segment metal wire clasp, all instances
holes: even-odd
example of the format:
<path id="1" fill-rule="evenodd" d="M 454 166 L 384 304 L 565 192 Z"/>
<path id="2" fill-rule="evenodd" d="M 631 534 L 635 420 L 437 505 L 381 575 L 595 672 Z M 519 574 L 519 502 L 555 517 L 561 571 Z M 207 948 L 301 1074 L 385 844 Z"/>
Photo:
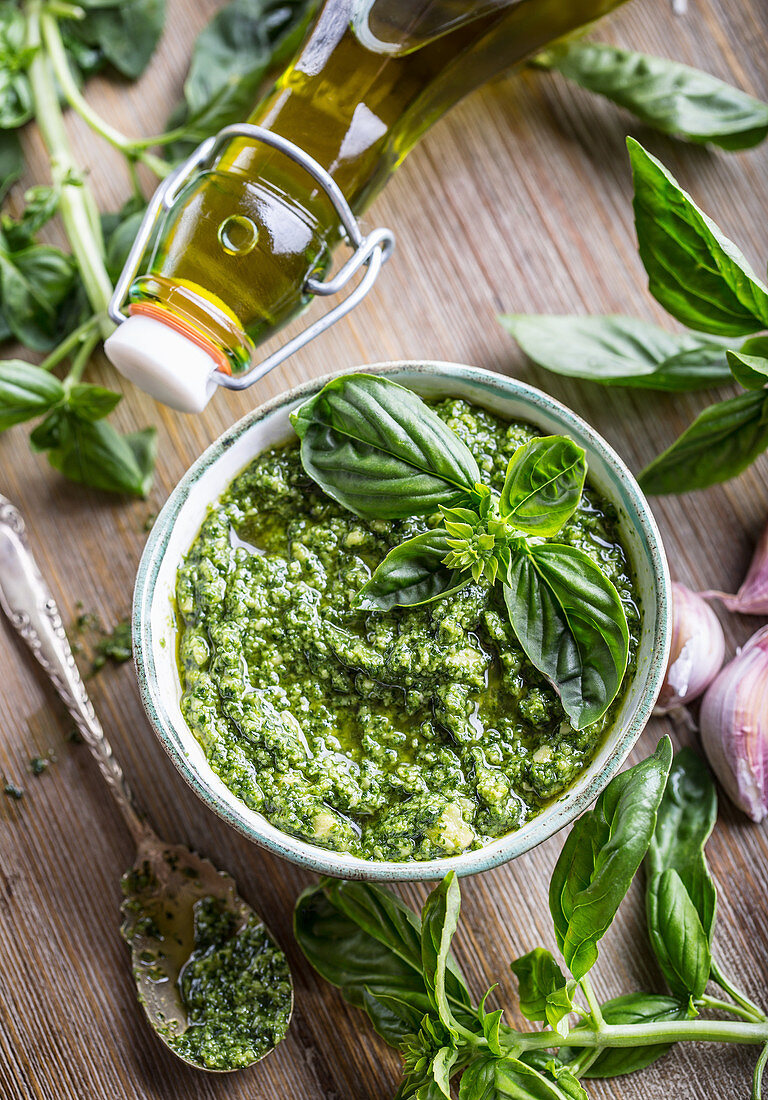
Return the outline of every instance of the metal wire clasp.
<path id="1" fill-rule="evenodd" d="M 337 183 L 319 163 L 295 143 L 258 125 L 242 123 L 228 126 L 206 140 L 158 186 L 151 199 L 108 306 L 109 317 L 118 325 L 129 318 L 122 308 L 131 285 L 138 272 L 153 230 L 160 216 L 171 209 L 182 189 L 194 172 L 204 170 L 212 165 L 221 148 L 233 138 L 244 137 L 273 147 L 300 165 L 323 190 L 334 207 L 353 253 L 333 277 L 327 280 L 307 278 L 303 291 L 314 296 L 331 296 L 341 292 L 360 269 L 366 267 L 364 275 L 346 297 L 276 351 L 242 374 L 229 376 L 218 370 L 214 378 L 218 384 L 234 390 L 245 389 L 345 316 L 367 295 L 377 278 L 383 264 L 393 252 L 395 237 L 391 230 L 381 226 L 364 236 L 353 212 Z"/>

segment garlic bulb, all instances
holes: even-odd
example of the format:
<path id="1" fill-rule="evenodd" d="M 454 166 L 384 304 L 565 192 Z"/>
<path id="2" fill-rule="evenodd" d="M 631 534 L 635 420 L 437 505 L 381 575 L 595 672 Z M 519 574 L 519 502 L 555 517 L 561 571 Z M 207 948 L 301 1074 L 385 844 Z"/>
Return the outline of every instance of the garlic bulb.
<path id="1" fill-rule="evenodd" d="M 716 615 L 702 597 L 682 584 L 673 581 L 672 589 L 673 627 L 669 662 L 663 685 L 655 709 L 655 714 L 666 714 L 686 705 L 702 694 L 715 677 L 722 666 L 725 652 L 725 642 L 722 628 Z"/>
<path id="2" fill-rule="evenodd" d="M 700 723 L 702 743 L 711 766 L 731 799 L 754 821 L 759 822 L 768 815 L 768 625 L 755 634 L 737 655 L 720 673 L 706 692 L 701 709 Z"/>
<path id="3" fill-rule="evenodd" d="M 712 590 L 701 594 L 707 597 L 719 598 L 730 611 L 745 614 L 768 615 L 768 523 L 758 542 L 747 574 L 737 593 L 732 595 Z"/>

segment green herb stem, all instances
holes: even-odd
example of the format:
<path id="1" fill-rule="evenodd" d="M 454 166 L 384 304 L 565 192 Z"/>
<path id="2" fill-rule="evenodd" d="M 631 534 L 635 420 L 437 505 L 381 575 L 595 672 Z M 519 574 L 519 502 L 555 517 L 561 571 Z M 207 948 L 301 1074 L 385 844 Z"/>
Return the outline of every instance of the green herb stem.
<path id="1" fill-rule="evenodd" d="M 67 373 L 65 381 L 71 385 L 80 382 L 84 371 L 92 354 L 99 342 L 100 336 L 98 332 L 93 332 L 84 338 L 80 347 L 73 359 L 69 372 Z"/>
<path id="2" fill-rule="evenodd" d="M 766 1015 L 752 1000 L 734 986 L 728 977 L 724 974 L 714 957 L 711 961 L 711 979 L 732 997 L 734 1001 L 746 1011 L 751 1013 L 752 1018 L 759 1021 L 766 1021 Z"/>
<path id="3" fill-rule="evenodd" d="M 753 1077 L 752 1094 L 752 1100 L 762 1100 L 762 1081 L 765 1070 L 768 1063 L 768 1044 L 766 1044 L 761 1053 L 756 1064 Z"/>
<path id="4" fill-rule="evenodd" d="M 579 982 L 581 988 L 583 992 L 589 1008 L 593 1027 L 596 1032 L 602 1032 L 606 1025 L 600 1006 L 589 978 L 585 976 Z"/>
<path id="5" fill-rule="evenodd" d="M 523 1050 L 544 1049 L 564 1047 L 586 1047 L 595 1048 L 632 1047 L 690 1041 L 738 1043 L 756 1045 L 768 1043 L 768 1022 L 740 1022 L 696 1019 L 680 1021 L 656 1022 L 644 1024 L 617 1025 L 605 1024 L 599 1032 L 582 1025 L 570 1030 L 564 1037 L 553 1031 L 545 1031 L 529 1035 L 521 1034 L 515 1036 L 515 1045 Z"/>
<path id="6" fill-rule="evenodd" d="M 114 327 L 106 314 L 113 287 L 104 263 L 103 248 L 95 200 L 83 180 L 72 153 L 66 133 L 53 72 L 47 55 L 41 48 L 41 0 L 27 0 L 25 7 L 28 24 L 28 45 L 36 50 L 29 67 L 29 77 L 36 108 L 36 118 L 50 158 L 53 182 L 60 190 L 60 211 L 64 227 L 75 257 L 87 295 L 94 312 L 100 315 L 99 327 L 103 337 L 109 336 Z"/>
<path id="7" fill-rule="evenodd" d="M 766 1018 L 761 1014 L 757 1014 L 754 1010 L 716 998 L 711 997 L 707 995 L 702 995 L 696 1002 L 696 1004 L 713 1010 L 725 1012 L 751 1022 L 760 1022 Z"/>
<path id="8" fill-rule="evenodd" d="M 49 355 L 39 364 L 41 369 L 50 371 L 69 355 L 75 352 L 83 340 L 91 334 L 95 329 L 99 328 L 106 315 L 94 314 L 79 326 L 51 351 Z"/>
<path id="9" fill-rule="evenodd" d="M 40 17 L 40 27 L 47 54 L 59 85 L 69 106 L 99 135 L 130 159 L 138 159 L 163 180 L 171 170 L 171 165 L 165 160 L 146 151 L 146 146 L 157 143 L 152 139 L 134 141 L 119 131 L 97 113 L 84 98 L 73 78 L 57 21 L 49 12 L 43 11 Z"/>

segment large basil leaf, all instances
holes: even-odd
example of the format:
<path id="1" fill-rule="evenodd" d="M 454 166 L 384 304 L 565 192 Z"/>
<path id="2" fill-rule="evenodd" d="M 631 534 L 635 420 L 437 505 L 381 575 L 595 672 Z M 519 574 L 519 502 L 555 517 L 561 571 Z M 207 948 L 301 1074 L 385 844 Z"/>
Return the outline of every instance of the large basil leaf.
<path id="1" fill-rule="evenodd" d="M 103 490 L 145 496 L 151 487 L 156 453 L 156 429 L 152 428 L 122 436 L 108 421 L 87 419 L 64 406 L 53 410 L 29 436 L 33 450 L 45 451 L 52 466 L 71 480 Z"/>
<path id="2" fill-rule="evenodd" d="M 711 959 L 709 942 L 696 909 L 677 871 L 671 868 L 652 876 L 647 886 L 646 899 L 649 938 L 663 974 L 672 992 L 684 998 L 698 999 L 704 992 L 710 973 Z"/>
<path id="3" fill-rule="evenodd" d="M 480 477 L 478 466 L 469 449 L 415 393 L 386 379 L 363 373 L 336 378 L 290 416 L 301 442 L 301 458 L 306 471 L 328 495 L 363 518 L 391 519 L 428 514 L 470 492 Z"/>
<path id="4" fill-rule="evenodd" d="M 387 610 L 395 606 L 414 606 L 428 603 L 456 591 L 468 582 L 459 574 L 443 565 L 444 558 L 450 552 L 445 529 L 436 529 L 408 540 L 391 550 L 358 595 L 357 602 L 362 610 Z"/>
<path id="5" fill-rule="evenodd" d="M 504 596 L 510 619 L 520 644 L 533 664 L 550 679 L 574 728 L 580 729 L 598 720 L 605 712 L 619 690 L 628 661 L 628 630 L 625 612 L 615 587 L 594 562 L 581 550 L 564 544 L 545 543 L 527 546 L 512 555 L 504 584 Z"/>
<path id="6" fill-rule="evenodd" d="M 456 931 L 460 910 L 460 892 L 458 880 L 453 871 L 449 871 L 443 880 L 430 894 L 422 910 L 421 951 L 424 980 L 432 1002 L 443 1025 L 451 1031 L 455 1031 L 455 1021 L 447 995 L 446 977 L 452 939 Z"/>
<path id="7" fill-rule="evenodd" d="M 294 932 L 299 946 L 314 969 L 325 979 L 339 988 L 348 1003 L 367 1011 L 377 1032 L 393 1046 L 399 1046 L 416 1012 L 422 1018 L 434 1012 L 422 967 L 421 922 L 413 912 L 385 888 L 368 883 L 327 881 L 305 890 L 297 901 L 294 917 Z M 464 1026 L 471 1027 L 477 1023 L 465 982 L 453 958 L 448 955 L 445 965 L 445 996 L 456 1019 Z"/>
<path id="8" fill-rule="evenodd" d="M 218 11 L 197 38 L 184 88 L 184 101 L 173 113 L 168 124 L 169 129 L 182 129 L 183 137 L 173 143 L 169 150 L 175 158 L 184 155 L 195 145 L 223 127 L 247 119 L 253 112 L 263 87 L 269 76 L 285 65 L 299 47 L 318 6 L 317 0 L 233 0 Z"/>
<path id="9" fill-rule="evenodd" d="M 742 394 L 707 407 L 669 448 L 650 463 L 637 478 L 642 488 L 648 495 L 681 493 L 703 488 L 729 479 L 744 471 L 768 446 L 768 395 L 763 389 Z"/>
<path id="10" fill-rule="evenodd" d="M 542 948 L 536 948 L 510 963 L 510 968 L 519 980 L 519 1002 L 520 1010 L 527 1019 L 534 1021 L 547 1021 L 556 1031 L 561 1023 L 573 1009 L 571 990 L 560 968 L 549 951 Z"/>
<path id="11" fill-rule="evenodd" d="M 768 288 L 757 277 L 740 251 L 698 207 L 663 165 L 631 137 L 627 141 L 633 171 L 635 220 L 640 255 L 648 275 L 650 292 L 670 313 L 687 326 L 699 331 L 726 336 L 747 335 L 768 326 Z"/>
<path id="12" fill-rule="evenodd" d="M 653 324 L 630 317 L 616 316 L 505 315 L 499 319 L 527 355 L 539 365 L 558 374 L 590 380 L 602 384 L 680 392 L 714 386 L 731 380 L 723 345 L 691 334 L 672 334 Z"/>
<path id="13" fill-rule="evenodd" d="M 761 142 L 768 132 L 768 105 L 709 74 L 668 59 L 621 49 L 607 44 L 575 40 L 560 45 L 536 58 L 537 65 L 558 71 L 587 90 L 600 94 L 630 111 L 646 124 L 665 133 L 677 135 L 693 142 L 715 144 L 729 150 L 744 149 Z"/>
<path id="14" fill-rule="evenodd" d="M 0 362 L 0 431 L 38 416 L 63 401 L 65 393 L 63 385 L 57 378 L 41 368 L 19 360 L 7 360 Z"/>
<path id="15" fill-rule="evenodd" d="M 530 1064 L 515 1058 L 478 1057 L 466 1069 L 461 1079 L 459 1091 L 459 1100 L 588 1100 L 587 1095 L 576 1079 L 566 1069 L 561 1071 L 562 1077 L 558 1078 L 546 1075 Z"/>
<path id="16" fill-rule="evenodd" d="M 646 860 L 649 881 L 662 872 L 671 869 L 677 872 L 694 906 L 706 935 L 710 941 L 714 930 L 716 911 L 716 889 L 705 858 L 704 847 L 714 827 L 717 816 L 717 795 L 710 773 L 701 758 L 691 748 L 684 748 L 675 755 L 662 801 L 659 807 L 655 831 L 648 849 Z"/>
<path id="17" fill-rule="evenodd" d="M 500 514 L 517 528 L 528 534 L 546 537 L 554 536 L 573 514 L 581 497 L 587 470 L 584 450 L 565 436 L 545 436 L 533 439 L 516 450 L 509 462 L 499 505 Z"/>
<path id="18" fill-rule="evenodd" d="M 629 1025 L 684 1020 L 688 1015 L 688 1006 L 671 997 L 639 992 L 618 997 L 603 1004 L 601 1010 L 605 1021 L 612 1025 Z M 607 1078 L 619 1076 L 645 1068 L 667 1053 L 673 1044 L 654 1044 L 645 1046 L 606 1048 L 583 1074 L 587 1078 Z M 585 1048 L 574 1047 L 570 1050 L 573 1057 L 581 1054 Z"/>
<path id="19" fill-rule="evenodd" d="M 148 65 L 161 36 L 165 18 L 165 0 L 83 0 L 82 6 L 86 11 L 84 18 L 67 22 L 65 43 L 70 51 L 74 42 L 97 51 L 97 55 L 86 60 L 85 69 L 90 72 L 99 67 L 99 58 L 109 62 L 124 76 L 130 79 L 137 79 Z M 82 51 L 75 48 L 75 61 L 79 62 L 83 57 Z"/>
<path id="20" fill-rule="evenodd" d="M 746 341 L 739 351 L 727 351 L 726 354 L 729 367 L 736 381 L 746 389 L 761 389 L 768 385 L 768 337 L 758 337 Z"/>
<path id="21" fill-rule="evenodd" d="M 657 811 L 663 795 L 672 759 L 671 741 L 666 736 L 659 743 L 654 755 L 615 777 L 601 794 L 592 810 L 582 816 L 572 828 L 556 864 L 550 884 L 549 901 L 558 945 L 573 976 L 579 980 L 593 966 L 598 956 L 597 944 L 609 927 L 647 850 L 655 829 Z"/>

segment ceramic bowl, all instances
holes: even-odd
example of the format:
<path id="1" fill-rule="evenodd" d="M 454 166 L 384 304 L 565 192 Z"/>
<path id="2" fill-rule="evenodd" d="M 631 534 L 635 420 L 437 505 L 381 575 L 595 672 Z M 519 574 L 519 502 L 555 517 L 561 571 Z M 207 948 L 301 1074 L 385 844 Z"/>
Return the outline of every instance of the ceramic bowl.
<path id="1" fill-rule="evenodd" d="M 211 445 L 178 483 L 154 524 L 139 566 L 133 609 L 134 654 L 142 700 L 154 730 L 183 777 L 206 804 L 249 839 L 300 866 L 331 876 L 379 880 L 434 880 L 453 868 L 461 875 L 483 872 L 517 857 L 553 835 L 584 811 L 619 769 L 648 721 L 664 676 L 668 652 L 671 608 L 668 569 L 659 533 L 647 503 L 629 470 L 602 438 L 578 416 L 542 392 L 509 377 L 458 364 L 402 362 L 358 368 L 386 376 L 431 398 L 462 397 L 505 418 L 529 421 L 547 434 L 567 434 L 586 450 L 590 481 L 618 510 L 620 535 L 631 559 L 641 600 L 643 623 L 636 669 L 612 728 L 590 766 L 561 797 L 518 830 L 477 850 L 456 856 L 420 862 L 367 861 L 351 855 L 332 852 L 283 833 L 229 791 L 209 765 L 180 711 L 181 684 L 176 660 L 174 594 L 177 567 L 195 539 L 210 504 L 220 496 L 236 475 L 260 452 L 294 437 L 288 414 L 330 379 L 322 378 L 297 387 L 248 414 Z"/>

